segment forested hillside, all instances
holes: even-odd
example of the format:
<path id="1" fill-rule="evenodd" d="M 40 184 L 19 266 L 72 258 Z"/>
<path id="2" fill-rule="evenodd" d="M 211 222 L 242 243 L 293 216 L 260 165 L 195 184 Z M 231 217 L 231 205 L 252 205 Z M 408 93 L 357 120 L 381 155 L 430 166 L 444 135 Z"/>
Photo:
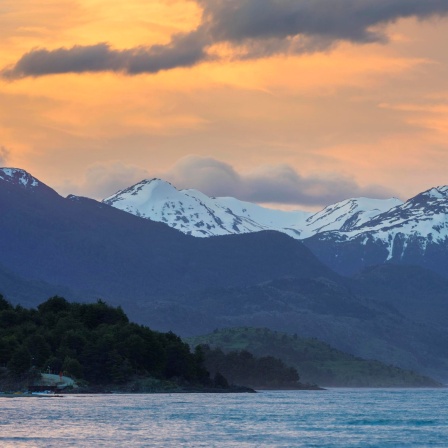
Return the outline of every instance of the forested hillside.
<path id="1" fill-rule="evenodd" d="M 0 366 L 6 367 L 11 374 L 19 376 L 34 368 L 39 371 L 63 372 L 78 379 L 84 380 L 91 384 L 123 384 L 136 376 L 151 377 L 162 380 L 171 380 L 182 383 L 212 386 L 208 373 L 203 366 L 200 357 L 190 352 L 189 346 L 173 333 L 160 333 L 130 322 L 120 307 L 114 308 L 101 301 L 94 304 L 69 303 L 65 299 L 58 297 L 51 298 L 34 309 L 26 309 L 20 306 L 13 307 L 0 295 Z"/>
<path id="2" fill-rule="evenodd" d="M 365 360 L 338 350 L 325 343 L 313 338 L 304 338 L 263 328 L 231 328 L 219 330 L 207 335 L 187 339 L 192 346 L 199 344 L 207 344 L 212 348 L 220 348 L 223 352 L 242 351 L 249 351 L 257 356 L 274 356 L 280 359 L 287 365 L 296 368 L 302 382 L 309 382 L 316 383 L 322 386 L 335 387 L 433 387 L 439 385 L 436 381 L 411 371 L 405 370 L 373 360 Z"/>
<path id="3" fill-rule="evenodd" d="M 256 389 L 318 389 L 318 386 L 308 385 L 301 384 L 299 374 L 295 368 L 288 366 L 281 360 L 272 356 L 266 356 L 256 357 L 247 350 L 237 351 L 233 351 L 225 353 L 219 348 L 212 349 L 207 344 L 198 346 L 198 350 L 202 352 L 204 359 L 204 364 L 211 375 L 218 382 L 219 375 L 223 375 L 231 384 L 241 384 Z"/>

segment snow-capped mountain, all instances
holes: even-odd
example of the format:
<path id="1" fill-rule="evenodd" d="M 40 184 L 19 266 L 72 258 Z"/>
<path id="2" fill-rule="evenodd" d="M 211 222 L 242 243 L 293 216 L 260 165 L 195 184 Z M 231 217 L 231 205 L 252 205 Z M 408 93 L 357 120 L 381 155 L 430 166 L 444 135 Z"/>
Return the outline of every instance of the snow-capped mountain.
<path id="1" fill-rule="evenodd" d="M 423 251 L 428 242 L 437 243 L 444 242 L 448 237 L 448 186 L 443 186 L 430 189 L 412 198 L 403 204 L 394 207 L 389 210 L 354 228 L 348 234 L 351 236 L 357 236 L 365 233 L 374 238 L 382 241 L 389 246 L 389 259 L 400 254 L 394 253 L 394 245 L 398 237 L 403 243 L 401 248 L 403 253 L 410 237 L 416 238 L 421 238 L 421 244 Z"/>
<path id="2" fill-rule="evenodd" d="M 404 203 L 396 198 L 382 200 L 363 198 L 348 199 L 328 206 L 316 213 L 300 211 L 286 211 L 271 209 L 230 197 L 212 198 L 196 190 L 178 190 L 172 185 L 160 179 L 143 180 L 143 181 L 104 200 L 104 203 L 152 221 L 162 222 L 184 233 L 197 237 L 208 237 L 232 234 L 244 234 L 267 230 L 279 231 L 301 240 L 322 261 L 337 272 L 344 274 L 353 274 L 368 266 L 389 262 L 420 265 L 447 276 L 448 256 L 448 186 L 435 187 L 417 195 Z M 0 184 L 9 189 L 17 188 L 29 191 L 33 194 L 51 199 L 57 193 L 24 170 L 15 168 L 0 168 Z"/>
<path id="3" fill-rule="evenodd" d="M 319 233 L 305 240 L 305 244 L 323 261 L 334 269 L 341 273 L 348 274 L 358 272 L 365 266 L 390 262 L 420 265 L 446 275 L 446 263 L 448 259 L 448 186 L 440 186 L 423 192 L 403 203 L 395 206 L 346 231 L 330 232 Z"/>
<path id="4" fill-rule="evenodd" d="M 24 170 L 15 168 L 0 168 L 0 180 L 6 182 L 17 185 L 20 185 L 24 187 L 38 187 L 41 183 L 34 177 Z"/>
<path id="5" fill-rule="evenodd" d="M 211 198 L 196 190 L 178 190 L 169 183 L 159 179 L 144 180 L 131 187 L 121 191 L 103 201 L 104 203 L 144 218 L 165 223 L 172 227 L 185 233 L 198 237 L 205 237 L 232 234 L 250 233 L 265 230 L 278 230 L 296 237 L 300 236 L 303 222 L 311 215 L 307 212 L 297 211 L 289 212 L 264 208 L 252 203 L 240 201 L 234 198 Z"/>
<path id="6" fill-rule="evenodd" d="M 155 221 L 163 222 L 184 233 L 199 237 L 203 237 L 254 232 L 264 230 L 274 230 L 283 232 L 297 239 L 303 239 L 323 231 L 347 231 L 392 208 L 403 203 L 395 198 L 384 200 L 361 198 L 351 199 L 329 206 L 315 214 L 303 211 L 285 211 L 268 208 L 229 197 L 212 198 L 196 190 L 178 190 L 169 183 L 159 179 L 142 181 L 131 187 L 121 191 L 103 201 L 105 203 L 138 216 Z"/>
<path id="7" fill-rule="evenodd" d="M 443 186 L 430 189 L 410 199 L 406 202 L 383 213 L 377 216 L 373 219 L 363 224 L 360 229 L 366 228 L 377 231 L 384 230 L 386 231 L 394 229 L 400 228 L 407 233 L 419 231 L 422 234 L 434 233 L 434 229 L 439 235 L 446 224 L 446 215 L 448 211 L 448 186 Z"/>
<path id="8" fill-rule="evenodd" d="M 172 185 L 160 179 L 142 181 L 105 199 L 104 203 L 138 216 L 163 223 L 186 234 L 198 237 L 207 237 L 231 234 L 241 234 L 269 230 L 279 231 L 301 240 L 325 263 L 339 272 L 345 274 L 357 272 L 365 266 L 392 262 L 423 265 L 446 275 L 444 266 L 448 264 L 448 186 L 435 187 L 419 194 L 404 203 L 398 199 L 376 199 L 360 198 L 348 199 L 326 207 L 317 213 L 275 210 L 229 197 L 212 198 L 196 190 L 178 190 Z M 9 189 L 17 187 L 52 199 L 56 192 L 22 169 L 12 168 L 0 168 L 0 184 Z"/>
<path id="9" fill-rule="evenodd" d="M 315 234 L 330 231 L 349 232 L 370 221 L 379 215 L 399 205 L 404 203 L 397 198 L 383 199 L 355 198 L 350 199 L 328 206 L 321 211 L 314 214 L 306 220 L 306 226 L 301 239 L 309 237 Z"/>
<path id="10" fill-rule="evenodd" d="M 191 238 L 161 223 L 139 218 L 92 199 L 70 196 L 66 199 L 22 170 L 0 169 L 0 294 L 4 294 L 6 280 L 14 289 L 14 282 L 37 282 L 36 289 L 74 292 L 77 297 L 105 297 L 123 304 L 135 301 L 150 300 L 207 288 L 240 287 L 285 277 L 306 278 L 312 277 L 339 278 L 333 272 L 321 263 L 300 243 L 279 232 L 254 232 L 229 238 Z M 29 291 L 33 284 L 22 286 Z M 20 294 L 20 287 L 15 290 Z"/>
<path id="11" fill-rule="evenodd" d="M 159 179 L 143 181 L 104 200 L 104 203 L 147 219 L 162 222 L 186 234 L 201 237 L 257 232 L 263 230 L 276 230 L 301 240 L 325 263 L 340 273 L 351 274 L 358 272 L 365 266 L 388 262 L 411 263 L 422 265 L 442 273 L 438 267 L 448 255 L 448 186 L 436 187 L 422 193 L 403 203 L 398 198 L 384 199 L 352 198 L 330 205 L 316 213 L 276 210 L 228 197 L 215 199 L 195 190 L 178 190 L 172 185 Z"/>

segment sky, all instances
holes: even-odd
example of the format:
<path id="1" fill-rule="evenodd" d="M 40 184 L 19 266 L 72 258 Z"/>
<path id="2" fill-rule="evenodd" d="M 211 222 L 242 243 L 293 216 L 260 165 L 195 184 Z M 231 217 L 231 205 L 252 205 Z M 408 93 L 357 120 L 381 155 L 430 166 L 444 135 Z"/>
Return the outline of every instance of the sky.
<path id="1" fill-rule="evenodd" d="M 23 168 L 62 194 L 76 194 L 102 199 L 145 178 L 160 177 L 180 188 L 195 188 L 214 196 L 228 196 L 281 208 L 317 209 L 348 197 L 408 198 L 435 185 L 448 185 L 448 0 L 126 0 L 0 0 L 0 166 Z"/>

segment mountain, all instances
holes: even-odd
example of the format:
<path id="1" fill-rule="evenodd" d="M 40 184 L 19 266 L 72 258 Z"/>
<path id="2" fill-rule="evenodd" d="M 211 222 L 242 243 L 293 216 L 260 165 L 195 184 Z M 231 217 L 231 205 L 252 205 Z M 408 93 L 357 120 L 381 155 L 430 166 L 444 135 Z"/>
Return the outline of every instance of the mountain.
<path id="1" fill-rule="evenodd" d="M 159 179 L 143 181 L 108 198 L 102 202 L 130 213 L 154 221 L 162 222 L 186 234 L 199 237 L 249 233 L 264 230 L 276 230 L 303 241 L 321 261 L 342 275 L 352 275 L 359 272 L 365 267 L 384 263 L 413 264 L 422 266 L 448 277 L 448 186 L 433 188 L 414 197 L 404 203 L 396 198 L 384 199 L 352 198 L 330 205 L 316 213 L 274 210 L 232 198 L 211 198 L 195 190 L 178 190 L 170 184 Z"/>
<path id="2" fill-rule="evenodd" d="M 283 278 L 244 287 L 214 288 L 164 297 L 152 302 L 134 304 L 133 315 L 137 315 L 153 328 L 163 331 L 174 329 L 183 336 L 196 336 L 229 327 L 265 327 L 269 329 L 321 340 L 340 350 L 368 359 L 374 359 L 409 370 L 413 370 L 447 383 L 448 360 L 446 349 L 448 342 L 448 329 L 440 323 L 447 314 L 447 307 L 439 319 L 434 312 L 424 312 L 433 306 L 433 297 L 428 294 L 433 285 L 424 283 L 407 308 L 404 300 L 400 305 L 399 300 L 405 298 L 406 290 L 399 291 L 399 284 L 392 304 L 388 302 L 387 294 L 391 286 L 386 283 L 381 296 L 381 286 L 363 292 L 363 280 L 351 281 L 335 281 L 322 277 L 308 278 Z M 443 298 L 448 303 L 448 291 L 441 289 L 434 296 L 434 302 L 437 307 Z M 419 308 L 422 316 L 417 318 Z M 373 280 L 373 275 L 366 284 Z"/>
<path id="3" fill-rule="evenodd" d="M 12 168 L 2 168 L 0 171 L 0 181 L 14 185 L 19 185 L 27 187 L 31 190 L 44 187 L 38 180 L 25 171 L 20 169 Z"/>
<path id="4" fill-rule="evenodd" d="M 199 290 L 206 287 L 242 286 L 286 276 L 302 277 L 317 276 L 335 277 L 334 273 L 323 265 L 299 242 L 277 232 L 261 232 L 242 235 L 230 235 L 212 239 L 200 239 L 185 235 L 163 224 L 140 218 L 87 198 L 72 196 L 64 198 L 38 180 L 22 170 L 2 169 L 0 180 L 0 262 L 13 274 L 27 280 L 44 282 L 76 291 L 87 296 L 106 297 L 111 300 L 122 301 L 148 300 L 162 294 Z"/>
<path id="5" fill-rule="evenodd" d="M 345 200 L 329 206 L 309 217 L 306 221 L 304 229 L 301 235 L 303 239 L 311 237 L 312 235 L 335 231 L 343 233 L 352 232 L 359 227 L 369 222 L 379 215 L 403 203 L 398 198 L 382 199 L 355 198 Z"/>
<path id="6" fill-rule="evenodd" d="M 309 214 L 305 212 L 289 212 L 264 208 L 257 205 L 231 198 L 211 198 L 196 190 L 178 190 L 169 183 L 159 179 L 147 179 L 119 192 L 103 201 L 104 203 L 138 216 L 154 221 L 162 222 L 186 234 L 198 237 L 203 237 L 250 233 L 265 230 L 278 230 L 293 236 L 302 231 L 296 226 L 305 220 Z"/>
<path id="7" fill-rule="evenodd" d="M 396 206 L 346 231 L 324 232 L 315 235 L 303 241 L 318 257 L 322 261 L 343 275 L 351 275 L 361 271 L 364 267 L 386 263 L 417 265 L 430 269 L 448 278 L 448 185 L 431 189 L 417 195 L 406 202 Z"/>
<path id="8" fill-rule="evenodd" d="M 52 189 L 22 170 L 0 169 L 0 272 L 4 269 L 4 276 L 0 278 L 0 292 L 13 302 L 24 301 L 29 307 L 38 304 L 44 291 L 73 300 L 93 301 L 101 297 L 113 305 L 121 305 L 131 319 L 157 330 L 172 330 L 183 335 L 203 334 L 216 328 L 245 325 L 263 327 L 318 338 L 355 355 L 379 360 L 446 380 L 448 331 L 442 323 L 446 286 L 443 281 L 436 281 L 427 275 L 420 275 L 422 284 L 406 306 L 407 286 L 402 284 L 408 274 L 389 272 L 379 286 L 375 284 L 378 274 L 356 279 L 343 278 L 321 263 L 303 243 L 282 233 L 267 230 L 242 234 L 200 238 L 187 235 L 162 223 L 142 218 L 91 199 L 74 196 L 63 198 Z M 359 208 L 347 204 L 347 208 L 362 221 Z M 339 219 L 341 226 L 348 220 Z M 383 213 L 377 210 L 377 217 Z"/>
<path id="9" fill-rule="evenodd" d="M 417 266 L 386 264 L 367 268 L 352 279 L 350 283 L 352 291 L 359 296 L 386 306 L 392 307 L 402 315 L 417 323 L 427 323 L 431 321 L 431 325 L 443 327 L 448 320 L 448 279 L 438 275 L 433 272 Z"/>
<path id="10" fill-rule="evenodd" d="M 0 264 L 0 295 L 10 298 L 13 298 L 15 303 L 19 303 L 25 307 L 32 307 L 57 294 L 78 301 L 94 301 L 97 297 L 80 293 L 63 285 L 53 285 L 41 280 L 30 280 L 19 276 L 8 269 L 4 266 Z"/>
<path id="11" fill-rule="evenodd" d="M 314 338 L 305 338 L 294 335 L 262 328 L 241 327 L 217 330 L 209 334 L 186 339 L 192 348 L 204 344 L 213 349 L 219 348 L 225 352 L 240 351 L 245 350 L 257 356 L 273 356 L 280 359 L 287 365 L 296 368 L 300 376 L 300 381 L 304 383 L 316 383 L 325 387 L 436 387 L 441 385 L 429 378 L 376 361 L 363 359 L 343 352 Z"/>
<path id="12" fill-rule="evenodd" d="M 221 235 L 249 233 L 264 230 L 273 230 L 285 233 L 297 239 L 303 239 L 318 233 L 335 230 L 348 231 L 397 205 L 403 203 L 394 197 L 388 200 L 360 198 L 351 199 L 329 206 L 317 213 L 301 211 L 287 211 L 272 209 L 229 197 L 209 197 L 195 189 L 178 190 L 171 184 L 160 179 L 146 179 L 103 200 L 107 204 L 140 217 L 164 223 L 186 234 L 198 237 L 208 237 Z"/>

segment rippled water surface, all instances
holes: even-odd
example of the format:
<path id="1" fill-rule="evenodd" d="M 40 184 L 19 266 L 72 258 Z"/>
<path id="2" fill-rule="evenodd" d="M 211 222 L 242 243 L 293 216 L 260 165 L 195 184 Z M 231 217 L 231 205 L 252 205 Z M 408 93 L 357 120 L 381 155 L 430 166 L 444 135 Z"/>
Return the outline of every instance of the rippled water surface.
<path id="1" fill-rule="evenodd" d="M 264 392 L 256 394 L 83 395 L 67 395 L 62 398 L 0 398 L 0 447 L 125 447 L 129 446 L 146 447 L 272 447 L 420 447 L 433 446 L 448 447 L 448 390 L 388 390 L 338 389 L 323 391 Z"/>

